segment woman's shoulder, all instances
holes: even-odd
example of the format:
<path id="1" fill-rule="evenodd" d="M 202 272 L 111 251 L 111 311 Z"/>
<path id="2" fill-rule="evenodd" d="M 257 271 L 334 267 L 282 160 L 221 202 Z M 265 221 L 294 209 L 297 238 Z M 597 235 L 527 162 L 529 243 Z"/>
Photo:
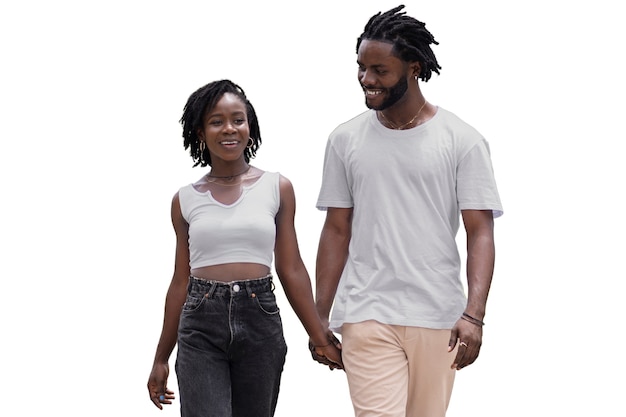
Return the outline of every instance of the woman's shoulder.
<path id="1" fill-rule="evenodd" d="M 197 192 L 202 190 L 201 181 L 201 180 L 196 181 L 198 182 L 193 183 L 189 183 L 184 185 L 180 187 L 179 188 L 174 195 L 174 198 L 181 199 L 179 198 L 184 198 L 194 193 L 194 191 Z"/>
<path id="2" fill-rule="evenodd" d="M 254 182 L 261 179 L 267 179 L 275 181 L 280 181 L 284 176 L 278 171 L 266 170 L 255 166 L 251 166 L 250 171 L 246 174 L 245 178 Z"/>
<path id="3" fill-rule="evenodd" d="M 286 193 L 293 194 L 293 187 L 292 183 L 289 178 L 284 175 L 279 171 L 275 171 L 265 170 L 255 167 L 251 171 L 251 177 L 257 178 L 260 181 L 262 178 L 268 185 L 272 184 L 271 187 L 275 187 L 275 189 L 279 190 L 281 195 Z"/>

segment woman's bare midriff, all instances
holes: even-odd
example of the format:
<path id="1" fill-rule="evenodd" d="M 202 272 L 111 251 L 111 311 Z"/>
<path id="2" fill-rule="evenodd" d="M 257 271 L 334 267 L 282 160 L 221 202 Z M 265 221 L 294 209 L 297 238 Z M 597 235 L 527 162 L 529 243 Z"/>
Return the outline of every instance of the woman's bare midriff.
<path id="1" fill-rule="evenodd" d="M 212 281 L 230 282 L 260 278 L 267 276 L 270 272 L 270 268 L 265 265 L 253 263 L 234 263 L 230 264 L 224 264 L 191 269 L 191 275 L 197 278 Z"/>

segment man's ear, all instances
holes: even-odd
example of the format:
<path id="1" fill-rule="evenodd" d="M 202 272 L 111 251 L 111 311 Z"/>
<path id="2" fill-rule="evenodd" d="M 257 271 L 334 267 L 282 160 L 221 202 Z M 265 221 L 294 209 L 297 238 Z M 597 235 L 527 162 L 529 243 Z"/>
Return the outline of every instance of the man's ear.
<path id="1" fill-rule="evenodd" d="M 419 77 L 421 73 L 421 64 L 418 62 L 414 62 L 410 64 L 412 70 L 412 74 L 416 79 L 419 78 Z"/>

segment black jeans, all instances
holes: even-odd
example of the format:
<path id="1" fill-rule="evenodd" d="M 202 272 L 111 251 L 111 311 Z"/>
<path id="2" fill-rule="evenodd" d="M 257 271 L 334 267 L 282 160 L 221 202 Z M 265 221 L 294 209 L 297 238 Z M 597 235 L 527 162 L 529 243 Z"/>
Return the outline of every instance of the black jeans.
<path id="1" fill-rule="evenodd" d="M 187 298 L 181 314 L 178 335 L 178 348 L 175 368 L 177 373 L 182 417 L 270 417 L 274 415 L 287 348 L 284 338 L 282 323 L 273 290 L 272 276 L 259 279 L 231 282 L 227 283 L 190 278 Z"/>

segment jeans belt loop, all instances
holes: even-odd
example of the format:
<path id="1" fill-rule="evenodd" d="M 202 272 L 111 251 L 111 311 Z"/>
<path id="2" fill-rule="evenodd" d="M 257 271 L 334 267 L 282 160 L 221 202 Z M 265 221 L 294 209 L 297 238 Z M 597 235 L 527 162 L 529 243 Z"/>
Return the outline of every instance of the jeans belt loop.
<path id="1" fill-rule="evenodd" d="M 212 298 L 213 295 L 217 287 L 217 282 L 213 281 L 211 284 L 211 286 L 207 294 L 207 298 Z"/>

